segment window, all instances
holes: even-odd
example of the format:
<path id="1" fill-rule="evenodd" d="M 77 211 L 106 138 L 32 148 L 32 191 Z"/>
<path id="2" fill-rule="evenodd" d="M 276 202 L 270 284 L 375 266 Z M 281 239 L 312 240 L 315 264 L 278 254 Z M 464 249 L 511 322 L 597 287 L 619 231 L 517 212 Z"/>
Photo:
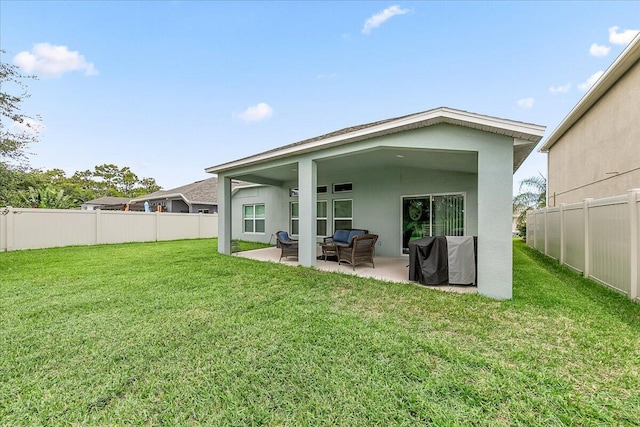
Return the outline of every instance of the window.
<path id="1" fill-rule="evenodd" d="M 298 197 L 299 195 L 299 189 L 297 188 L 290 188 L 289 191 L 289 196 L 292 197 Z M 317 192 L 318 194 L 322 194 L 327 193 L 327 188 L 326 184 L 321 186 L 317 186 Z"/>
<path id="2" fill-rule="evenodd" d="M 402 247 L 403 253 L 408 253 L 408 241 L 430 236 L 464 236 L 464 218 L 465 214 L 464 205 L 465 194 L 445 194 L 439 195 L 406 196 L 402 198 Z"/>
<path id="3" fill-rule="evenodd" d="M 351 229 L 353 224 L 352 211 L 352 200 L 334 200 L 333 209 L 334 226 L 334 230 L 345 229 Z"/>
<path id="4" fill-rule="evenodd" d="M 327 206 L 327 201 L 317 201 L 317 236 L 327 236 L 328 217 Z"/>
<path id="5" fill-rule="evenodd" d="M 317 235 L 322 237 L 327 236 L 327 201 L 317 201 Z M 299 202 L 290 202 L 290 234 L 295 235 L 299 234 Z"/>
<path id="6" fill-rule="evenodd" d="M 199 213 L 207 214 L 209 213 L 209 209 L 199 209 L 198 212 Z"/>
<path id="7" fill-rule="evenodd" d="M 338 184 L 334 184 L 333 187 L 333 193 L 350 192 L 352 191 L 353 185 L 352 183 L 342 183 Z"/>
<path id="8" fill-rule="evenodd" d="M 290 234 L 295 235 L 299 234 L 299 202 L 290 202 Z"/>
<path id="9" fill-rule="evenodd" d="M 265 233 L 265 204 L 256 204 L 254 205 L 244 205 L 243 220 L 244 218 L 244 233 Z"/>

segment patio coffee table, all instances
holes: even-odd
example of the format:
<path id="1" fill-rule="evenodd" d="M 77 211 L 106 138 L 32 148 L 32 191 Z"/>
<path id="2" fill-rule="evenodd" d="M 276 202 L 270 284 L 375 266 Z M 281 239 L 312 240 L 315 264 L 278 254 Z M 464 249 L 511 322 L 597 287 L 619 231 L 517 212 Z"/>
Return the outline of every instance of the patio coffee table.
<path id="1" fill-rule="evenodd" d="M 329 256 L 333 256 L 337 257 L 337 251 L 336 247 L 334 243 L 319 243 L 322 249 L 322 256 L 325 262 L 327 261 L 327 257 Z"/>

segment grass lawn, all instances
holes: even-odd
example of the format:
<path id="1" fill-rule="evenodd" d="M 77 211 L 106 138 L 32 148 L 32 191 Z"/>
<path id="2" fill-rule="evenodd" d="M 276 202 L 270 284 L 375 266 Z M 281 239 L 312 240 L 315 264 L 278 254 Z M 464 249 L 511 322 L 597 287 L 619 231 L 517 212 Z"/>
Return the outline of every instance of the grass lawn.
<path id="1" fill-rule="evenodd" d="M 80 247 L 0 253 L 0 425 L 346 425 L 433 425 L 442 426 L 583 425 L 640 425 L 640 306 L 555 264 L 519 242 L 514 242 L 514 300 L 497 302 L 477 295 L 447 294 L 414 285 L 391 283 L 217 254 L 215 239 Z"/>

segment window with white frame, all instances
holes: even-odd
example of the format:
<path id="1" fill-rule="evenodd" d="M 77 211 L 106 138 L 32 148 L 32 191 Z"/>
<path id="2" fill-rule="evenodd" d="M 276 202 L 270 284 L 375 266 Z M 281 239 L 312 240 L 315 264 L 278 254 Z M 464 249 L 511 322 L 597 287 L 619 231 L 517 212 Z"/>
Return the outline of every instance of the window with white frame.
<path id="1" fill-rule="evenodd" d="M 293 198 L 294 197 L 299 197 L 299 189 L 297 188 L 289 188 L 289 196 Z M 319 185 L 321 186 L 317 186 L 317 194 L 323 194 L 327 193 L 327 186 L 325 185 Z"/>
<path id="2" fill-rule="evenodd" d="M 265 233 L 265 204 L 254 204 L 252 205 L 244 205 L 243 213 L 244 227 L 244 233 Z"/>
<path id="3" fill-rule="evenodd" d="M 317 216 L 316 214 L 317 222 L 317 235 L 323 237 L 328 235 L 328 216 L 327 201 L 317 201 Z"/>
<path id="4" fill-rule="evenodd" d="M 337 193 L 350 192 L 353 190 L 353 184 L 351 183 L 335 183 L 337 184 L 333 184 L 333 193 Z"/>
<path id="5" fill-rule="evenodd" d="M 327 216 L 327 201 L 317 201 L 317 235 L 322 237 L 327 236 L 328 217 Z M 299 234 L 299 202 L 290 202 L 290 234 L 295 235 Z"/>
<path id="6" fill-rule="evenodd" d="M 352 199 L 346 199 L 344 200 L 334 200 L 333 205 L 333 212 L 334 230 L 347 229 L 352 229 L 353 221 Z"/>
<path id="7" fill-rule="evenodd" d="M 299 202 L 290 202 L 290 234 L 295 235 L 299 234 Z"/>

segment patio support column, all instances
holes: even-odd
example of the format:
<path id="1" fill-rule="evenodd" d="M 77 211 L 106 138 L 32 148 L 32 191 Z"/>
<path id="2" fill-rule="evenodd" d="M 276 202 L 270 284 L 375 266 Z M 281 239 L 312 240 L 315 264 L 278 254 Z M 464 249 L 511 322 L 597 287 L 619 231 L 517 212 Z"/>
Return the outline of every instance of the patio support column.
<path id="1" fill-rule="evenodd" d="M 511 225 L 512 215 L 513 145 L 511 141 L 496 140 L 482 145 L 478 153 L 478 269 L 477 274 L 478 292 L 483 295 L 498 299 L 512 299 L 512 244 Z"/>
<path id="2" fill-rule="evenodd" d="M 222 254 L 231 254 L 232 227 L 231 224 L 231 178 L 224 176 L 218 176 L 218 252 Z"/>
<path id="3" fill-rule="evenodd" d="M 298 162 L 299 214 L 299 249 L 298 260 L 300 265 L 311 267 L 316 266 L 317 246 L 316 238 L 317 232 L 316 212 L 317 208 L 317 165 L 311 158 L 303 159 Z"/>

